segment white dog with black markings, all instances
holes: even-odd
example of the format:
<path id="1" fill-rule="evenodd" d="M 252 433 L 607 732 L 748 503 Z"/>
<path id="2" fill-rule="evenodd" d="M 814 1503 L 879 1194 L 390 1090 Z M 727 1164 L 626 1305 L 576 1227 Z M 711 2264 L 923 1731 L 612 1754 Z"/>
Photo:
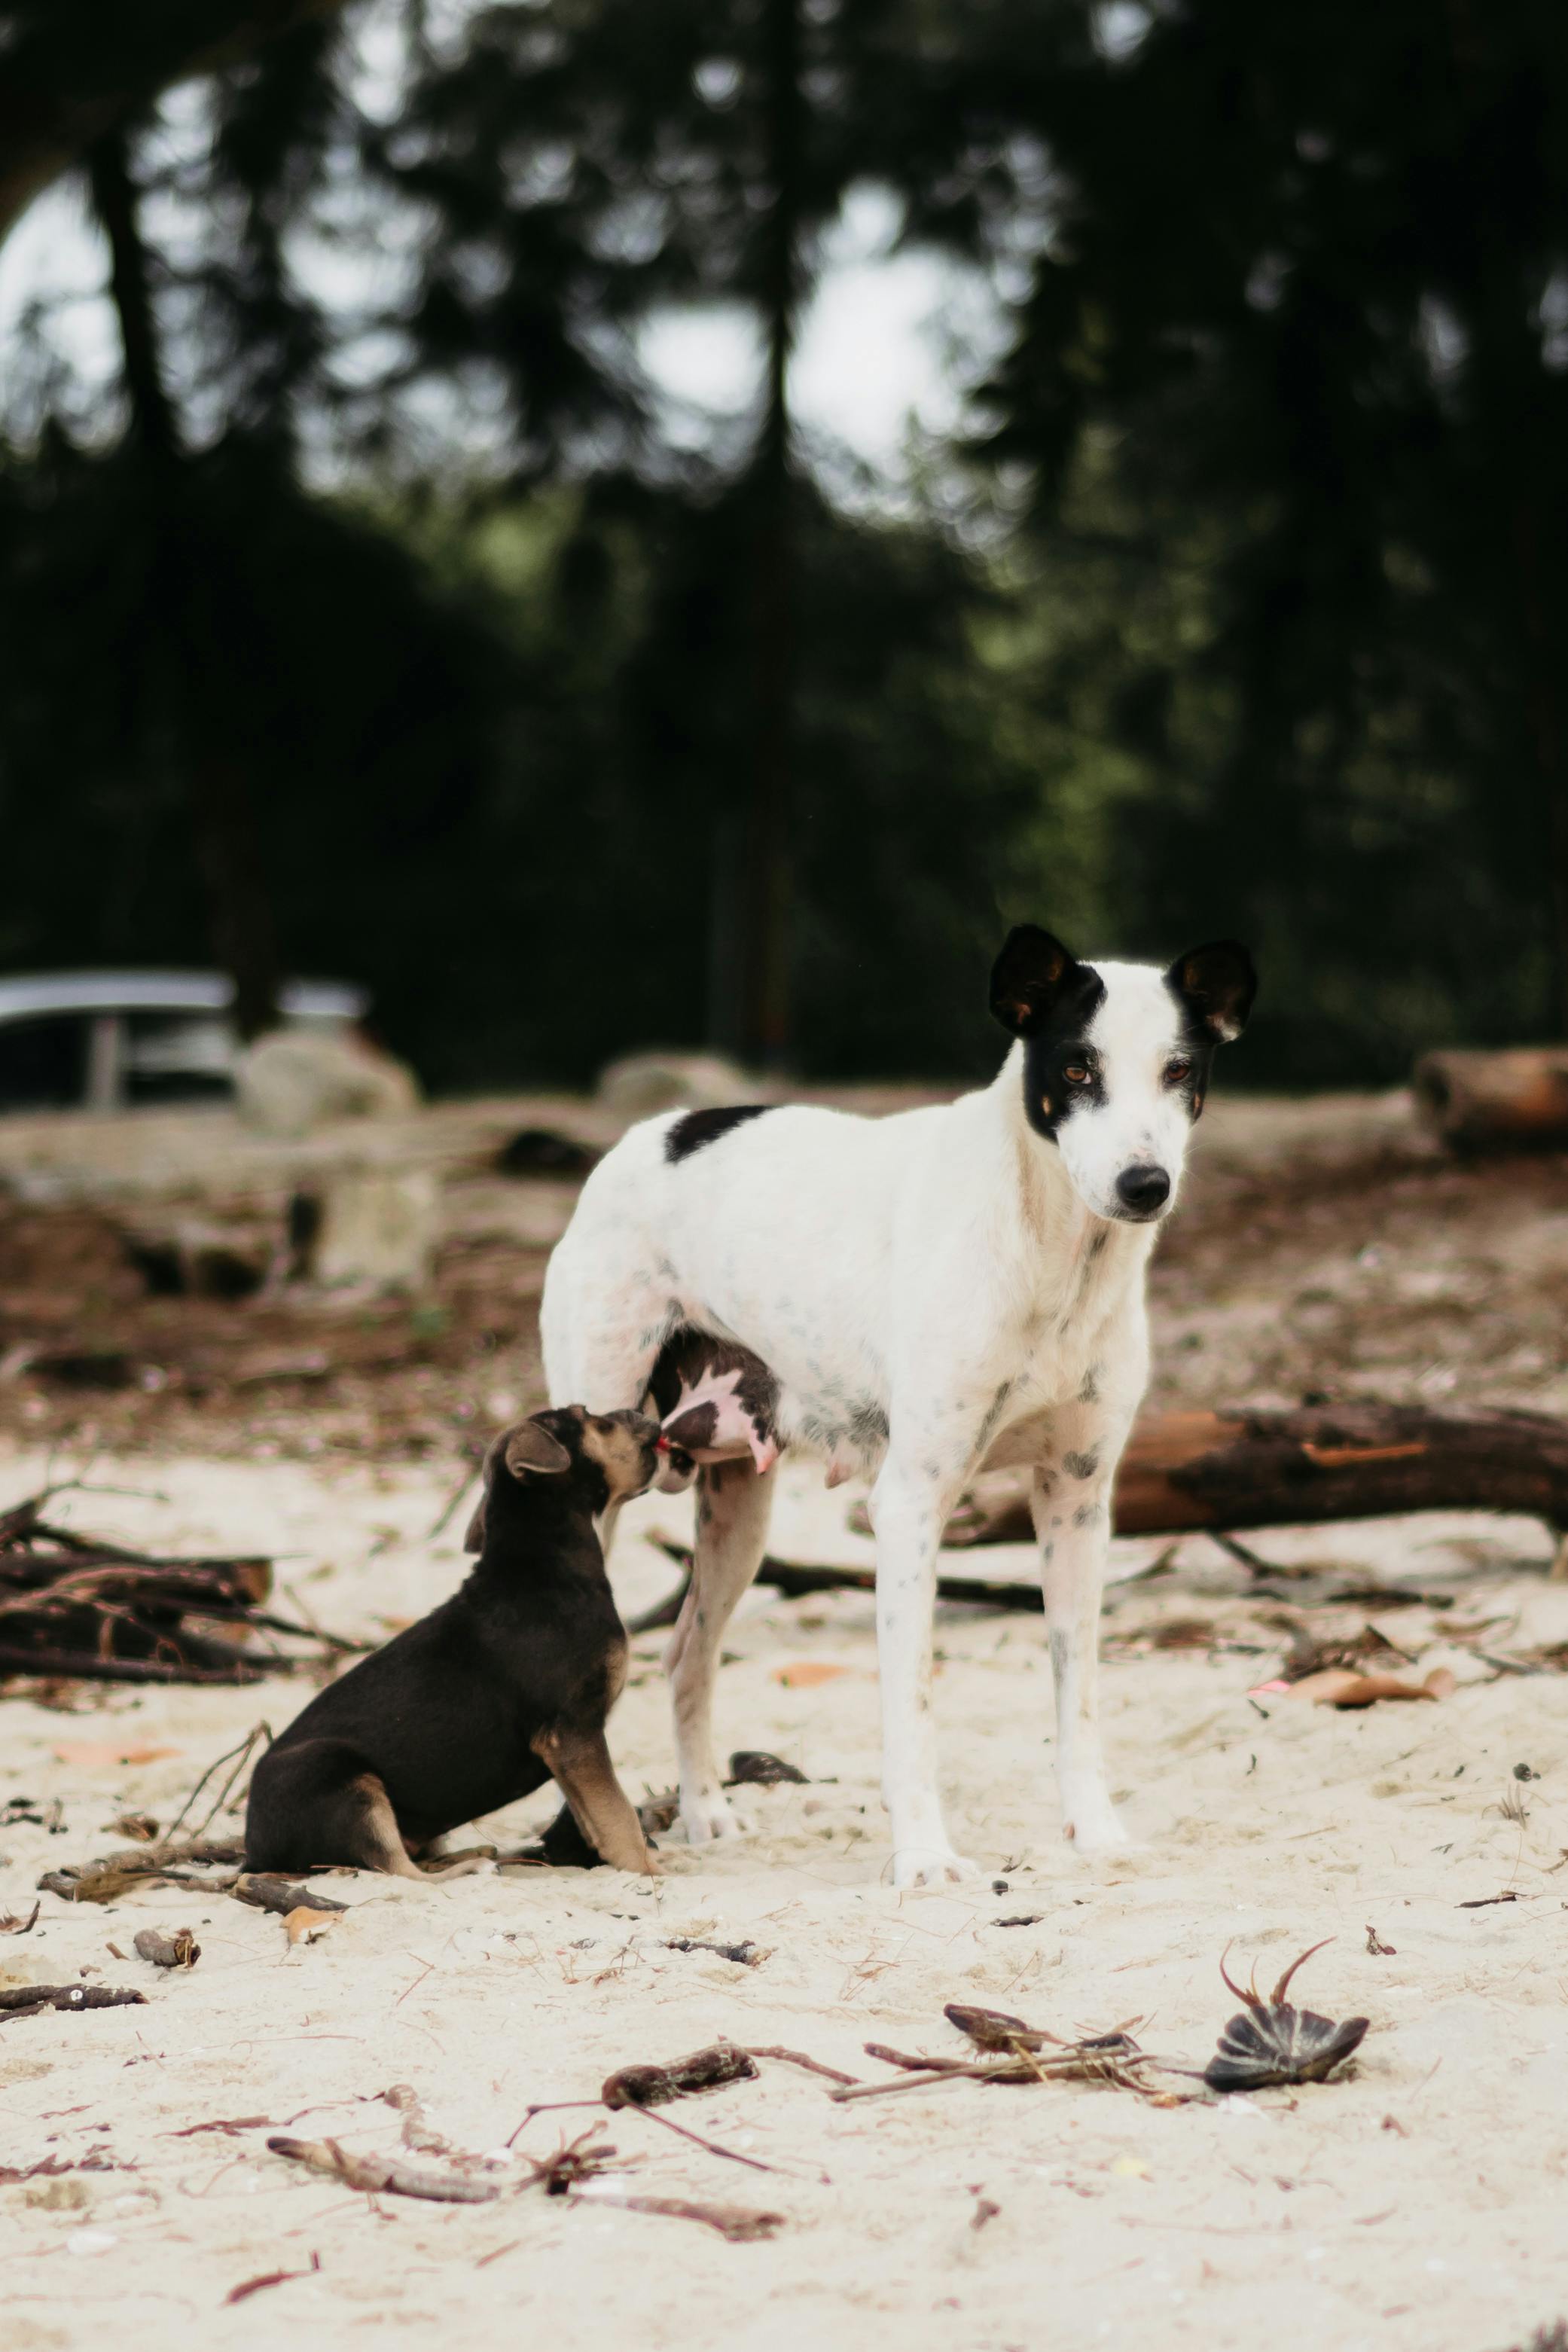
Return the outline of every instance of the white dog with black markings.
<path id="1" fill-rule="evenodd" d="M 708 1334 L 724 1376 L 684 1374 L 710 1433 L 745 1363 L 756 1372 L 747 1439 L 702 1450 L 693 1581 L 667 1658 L 673 1693 L 682 1820 L 694 1844 L 737 1832 L 712 1750 L 711 1695 L 723 1628 L 764 1551 L 777 1451 L 815 1454 L 837 1478 L 872 1475 L 885 1801 L 891 1821 L 894 1884 L 921 1886 L 973 1874 L 947 1839 L 939 1797 L 931 1706 L 933 1599 L 941 1535 L 965 1483 L 981 1466 L 1028 1466 L 1054 1679 L 1063 1833 L 1089 1852 L 1124 1843 L 1101 1763 L 1096 1698 L 1098 1625 L 1115 1469 L 1148 1377 L 1145 1270 L 1157 1224 L 1174 1202 L 1191 1124 L 1202 1110 L 1215 1047 L 1242 1032 L 1257 984 L 1247 950 L 1228 940 L 1192 950 L 1168 968 L 1079 961 L 1046 930 L 1014 929 L 993 969 L 991 1009 L 1016 1041 L 993 1085 L 948 1105 L 874 1119 L 809 1107 L 748 1108 L 660 1116 L 632 1129 L 591 1175 L 547 1273 L 542 1322 L 549 1394 L 600 1412 L 639 1406 Z"/>

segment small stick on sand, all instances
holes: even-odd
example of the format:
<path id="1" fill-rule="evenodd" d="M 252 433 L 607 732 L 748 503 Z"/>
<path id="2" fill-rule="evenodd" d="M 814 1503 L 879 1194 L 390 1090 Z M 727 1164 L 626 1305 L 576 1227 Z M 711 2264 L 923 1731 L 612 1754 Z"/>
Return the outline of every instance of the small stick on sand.
<path id="1" fill-rule="evenodd" d="M 713 2228 L 728 2240 L 734 2242 L 770 2238 L 784 2225 L 785 2216 L 770 2210 L 699 2202 L 683 2199 L 620 2191 L 596 2186 L 574 2192 L 575 2200 L 616 2205 L 632 2210 L 689 2220 Z"/>
<path id="2" fill-rule="evenodd" d="M 647 2117 L 675 2132 L 694 2144 L 717 2156 L 764 2172 L 776 2173 L 780 2168 L 728 2148 L 677 2123 L 647 2105 L 641 2105 L 632 2110 L 643 2113 Z"/>
<path id="3" fill-rule="evenodd" d="M 806 2054 L 776 2045 L 749 2045 L 746 2053 L 753 2059 L 766 2059 L 790 2063 L 841 2084 L 852 2084 L 859 2079 L 815 2060 Z"/>
<path id="4" fill-rule="evenodd" d="M 317 1894 L 307 1887 L 270 1874 L 241 1873 L 230 1890 L 238 1901 L 286 1916 L 292 1911 L 302 1908 L 321 1912 L 344 1913 L 352 1906 Z"/>
<path id="5" fill-rule="evenodd" d="M 372 2192 L 395 2193 L 426 2200 L 470 2204 L 492 2201 L 500 2194 L 500 2183 L 426 2173 L 395 2158 L 352 2155 L 332 2139 L 311 2141 L 277 2134 L 266 2142 L 269 2150 L 340 2180 L 353 2189 Z"/>

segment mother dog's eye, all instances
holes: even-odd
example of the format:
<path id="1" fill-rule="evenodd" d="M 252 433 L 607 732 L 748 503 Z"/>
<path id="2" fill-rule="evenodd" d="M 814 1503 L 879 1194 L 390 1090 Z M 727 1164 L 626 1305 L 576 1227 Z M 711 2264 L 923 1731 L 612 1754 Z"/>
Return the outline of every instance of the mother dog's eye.
<path id="1" fill-rule="evenodd" d="M 1177 1084 L 1190 1075 L 1193 1066 L 1190 1058 L 1178 1056 L 1169 1061 L 1165 1066 L 1164 1075 L 1165 1081 L 1170 1084 Z"/>
<path id="2" fill-rule="evenodd" d="M 1063 1073 L 1064 1079 L 1070 1085 L 1080 1086 L 1089 1083 L 1091 1074 L 1081 1063 L 1065 1066 Z"/>

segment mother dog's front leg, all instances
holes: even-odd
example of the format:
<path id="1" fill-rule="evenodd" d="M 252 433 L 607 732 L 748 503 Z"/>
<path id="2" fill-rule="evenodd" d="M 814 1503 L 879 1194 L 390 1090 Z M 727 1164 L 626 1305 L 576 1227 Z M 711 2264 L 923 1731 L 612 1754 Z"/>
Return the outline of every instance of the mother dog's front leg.
<path id="1" fill-rule="evenodd" d="M 700 1473 L 691 1582 L 665 1655 L 665 1667 L 671 1685 L 679 1769 L 680 1817 L 692 1845 L 742 1833 L 747 1824 L 735 1815 L 725 1794 L 714 1750 L 712 1727 L 713 1686 L 723 1632 L 737 1603 L 754 1577 L 764 1553 L 776 1472 L 758 1473 L 749 1460 L 710 1464 Z"/>
<path id="2" fill-rule="evenodd" d="M 883 1746 L 883 1801 L 890 1818 L 893 1850 L 893 1884 L 899 1887 L 931 1885 L 977 1875 L 976 1866 L 955 1853 L 946 1834 L 938 1791 L 935 1742 L 931 1717 L 932 1640 L 938 1550 L 950 1510 L 957 1499 L 968 1462 L 968 1448 L 953 1453 L 945 1469 L 939 1460 L 912 1460 L 889 1454 L 877 1481 L 871 1506 L 877 1545 L 877 1606 Z"/>
<path id="3" fill-rule="evenodd" d="M 1100 1402 L 1092 1374 L 1081 1397 L 1054 1418 L 1057 1449 L 1051 1462 L 1035 1472 L 1031 1502 L 1040 1554 L 1041 1582 L 1055 1687 L 1058 1749 L 1057 1767 L 1064 1835 L 1085 1853 L 1106 1852 L 1129 1843 L 1107 1787 L 1100 1746 L 1097 1690 L 1100 1607 L 1110 1539 L 1111 1491 L 1118 1462 L 1131 1424 L 1132 1406 Z"/>

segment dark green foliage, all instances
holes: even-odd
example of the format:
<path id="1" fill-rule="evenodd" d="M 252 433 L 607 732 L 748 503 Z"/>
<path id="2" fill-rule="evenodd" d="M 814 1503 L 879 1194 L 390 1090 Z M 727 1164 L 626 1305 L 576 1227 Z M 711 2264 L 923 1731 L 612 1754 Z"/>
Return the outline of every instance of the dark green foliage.
<path id="1" fill-rule="evenodd" d="M 1145 37 L 1115 61 L 1095 49 L 1088 8 L 984 10 L 961 105 L 973 121 L 1000 107 L 1032 27 L 1047 34 L 1021 111 L 1050 151 L 1053 221 L 1018 312 L 1018 335 L 987 396 L 986 456 L 1029 467 L 1044 562 L 1118 570 L 1117 595 L 1178 600 L 1186 626 L 1131 661 L 1105 645 L 1091 657 L 1102 728 L 1141 767 L 1147 787 L 1121 897 L 1131 940 L 1157 945 L 1173 899 L 1257 938 L 1268 980 L 1252 1060 L 1313 1081 L 1398 1072 L 1422 1038 L 1561 1032 L 1568 987 L 1568 14 L 1543 0 L 1437 15 L 1418 0 L 1363 11 L 1297 1 L 1199 0 L 1151 11 Z"/>
<path id="2" fill-rule="evenodd" d="M 0 470 L 0 803 L 13 852 L 0 901 L 5 963 L 208 959 L 225 929 L 193 842 L 216 775 L 248 793 L 282 963 L 365 976 L 387 1032 L 437 1084 L 584 1074 L 615 1051 L 731 1034 L 763 910 L 784 906 L 797 1064 L 827 1071 L 984 1068 L 984 973 L 1005 920 L 1043 918 L 1081 949 L 1161 954 L 1206 932 L 1250 937 L 1265 980 L 1244 1074 L 1313 1084 L 1396 1077 L 1422 1045 L 1560 1033 L 1568 984 L 1568 13 L 1550 0 L 1458 7 L 1162 0 L 1145 16 L 1061 0 L 536 0 L 475 10 L 464 41 L 426 40 L 417 6 L 218 5 L 206 151 L 173 164 L 148 141 L 103 142 L 190 51 L 189 9 L 150 5 L 143 61 L 59 31 L 108 17 L 97 0 L 11 7 L 0 100 L 110 166 L 118 151 L 141 198 L 178 186 L 207 224 L 195 253 L 150 252 L 156 315 L 120 446 L 86 447 L 70 403 L 40 381 L 30 407 L 58 419 Z M 984 562 L 930 517 L 877 523 L 833 510 L 800 462 L 782 371 L 828 225 L 866 178 L 903 205 L 906 236 L 1000 271 L 1014 332 L 945 479 L 966 467 Z M 660 303 L 702 297 L 745 303 L 768 351 L 756 417 L 696 465 L 669 446 L 635 356 L 637 328 Z M 290 242 L 326 217 L 404 257 L 361 317 L 300 285 Z M 399 102 L 363 110 L 343 40 L 398 22 L 410 42 Z M 323 447 L 355 494 L 321 490 Z"/>

